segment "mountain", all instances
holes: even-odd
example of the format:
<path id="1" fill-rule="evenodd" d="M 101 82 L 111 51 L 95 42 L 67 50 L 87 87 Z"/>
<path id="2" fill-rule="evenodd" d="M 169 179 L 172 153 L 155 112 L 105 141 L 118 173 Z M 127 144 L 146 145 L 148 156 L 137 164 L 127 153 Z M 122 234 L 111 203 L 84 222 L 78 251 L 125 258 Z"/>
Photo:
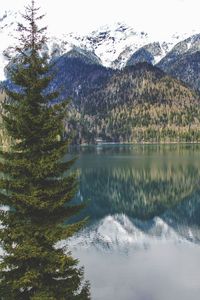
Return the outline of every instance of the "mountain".
<path id="1" fill-rule="evenodd" d="M 101 59 L 104 66 L 108 67 L 117 68 L 122 68 L 125 64 L 125 62 L 129 56 L 139 48 L 151 41 L 149 34 L 142 31 L 138 32 L 125 24 L 117 23 L 112 26 L 103 26 L 97 30 L 93 32 L 86 37 L 86 47 L 91 47 Z"/>
<path id="2" fill-rule="evenodd" d="M 98 136 L 108 141 L 156 141 L 158 142 L 167 139 L 171 139 L 177 142 L 177 136 L 183 141 L 187 141 L 191 138 L 196 140 L 199 135 L 198 130 L 200 121 L 199 116 L 199 95 L 196 93 L 185 84 L 167 75 L 161 69 L 146 63 L 142 63 L 119 70 L 108 69 L 98 64 L 88 64 L 80 57 L 70 57 L 66 54 L 54 60 L 55 69 L 54 74 L 56 75 L 52 83 L 52 89 L 59 88 L 62 92 L 62 98 L 68 97 L 73 99 L 72 103 L 73 109 L 69 113 L 69 120 L 67 128 L 76 130 L 78 134 L 76 138 L 76 142 L 94 142 Z M 191 129 L 195 132 L 191 135 L 190 133 Z"/>
<path id="3" fill-rule="evenodd" d="M 168 104 L 173 103 L 180 106 L 184 104 L 184 101 L 195 102 L 198 98 L 197 94 L 190 89 L 184 84 L 176 80 L 171 78 L 158 68 L 146 63 L 140 63 L 134 66 L 127 67 L 121 70 L 114 70 L 106 68 L 97 64 L 89 64 L 85 61 L 85 57 L 72 57 L 66 54 L 54 61 L 55 64 L 56 74 L 53 84 L 59 88 L 65 84 L 65 96 L 74 97 L 75 102 L 79 101 L 81 108 L 85 113 L 100 112 L 113 109 L 120 105 L 124 105 L 148 102 L 149 103 L 163 103 Z"/>
<path id="4" fill-rule="evenodd" d="M 61 39 L 56 38 L 52 38 L 49 40 L 48 47 L 49 52 L 58 57 L 76 47 L 89 53 L 93 53 L 98 59 L 103 66 L 115 69 L 121 69 L 127 66 L 135 65 L 140 62 L 146 62 L 157 66 L 170 75 L 188 84 L 195 89 L 200 89 L 199 75 L 200 67 L 200 63 L 198 51 L 200 51 L 200 34 L 191 35 L 190 33 L 182 35 L 174 34 L 166 40 L 155 41 L 148 33 L 136 31 L 127 25 L 121 23 L 117 23 L 112 26 L 104 26 L 84 36 L 73 33 L 63 35 Z"/>
<path id="5" fill-rule="evenodd" d="M 199 35 L 195 35 L 177 44 L 184 36 L 174 35 L 167 41 L 154 41 L 146 32 L 136 31 L 123 23 L 117 23 L 112 26 L 105 26 L 84 36 L 73 33 L 66 34 L 59 38 L 51 37 L 43 50 L 49 52 L 52 59 L 54 78 L 49 89 L 54 90 L 60 89 L 61 98 L 73 98 L 69 107 L 68 121 L 66 125 L 66 134 L 76 131 L 74 142 L 79 143 L 89 142 L 93 143 L 98 136 L 106 141 L 123 142 L 151 142 L 182 141 L 187 142 L 200 140 L 200 119 L 199 96 L 198 92 L 194 92 L 185 82 L 196 88 L 199 83 L 197 75 L 199 65 L 195 63 L 199 58 L 198 50 L 199 44 Z M 9 12 L 0 17 L 0 38 L 5 37 L 4 44 L 0 45 L 1 56 L 6 45 L 15 45 L 14 37 L 15 33 L 14 29 L 18 16 Z M 177 60 L 178 65 L 174 74 L 168 67 L 172 61 L 171 68 L 175 68 Z M 13 47 L 6 49 L 7 54 L 13 56 Z M 7 62 L 1 57 L 1 71 Z M 187 68 L 189 58 L 193 69 Z M 12 60 L 7 71 L 12 67 Z"/>
<path id="6" fill-rule="evenodd" d="M 53 60 L 53 70 L 54 78 L 51 83 L 50 90 L 60 90 L 60 97 L 57 101 L 68 98 L 73 100 L 70 103 L 66 125 L 66 134 L 73 132 L 74 138 L 74 143 L 94 143 L 96 138 L 100 137 L 104 140 L 112 142 L 155 142 L 178 141 L 198 141 L 200 138 L 199 126 L 200 122 L 200 115 L 199 94 L 196 93 L 185 84 L 171 77 L 158 68 L 146 63 L 140 63 L 133 66 L 129 66 L 121 70 L 110 69 L 102 66 L 96 57 L 93 52 L 84 51 L 77 48 Z"/>
<path id="7" fill-rule="evenodd" d="M 167 73 L 189 84 L 192 88 L 200 90 L 200 81 L 199 77 L 200 67 L 200 34 L 196 34 L 180 42 L 172 48 L 173 49 L 156 65 Z"/>
<path id="8" fill-rule="evenodd" d="M 96 54 L 91 51 L 84 50 L 80 48 L 76 47 L 75 47 L 64 55 L 69 58 L 79 58 L 84 62 L 87 64 L 101 64 L 101 60 L 96 56 Z"/>
<path id="9" fill-rule="evenodd" d="M 90 93 L 94 90 L 103 88 L 103 86 L 113 74 L 115 71 L 111 69 L 106 68 L 99 64 L 99 61 L 93 53 L 87 51 L 87 56 L 85 56 L 86 51 L 77 51 L 77 47 L 76 50 L 73 50 L 59 57 L 54 59 L 54 63 L 53 72 L 55 76 L 51 84 L 51 89 L 60 89 L 62 98 L 66 98 L 68 97 L 73 99 L 73 103 L 78 105 L 80 110 L 81 108 L 81 104 L 89 93 Z"/>
<path id="10" fill-rule="evenodd" d="M 143 31 L 137 31 L 123 23 L 114 23 L 116 24 L 103 26 L 96 30 L 83 36 L 76 33 L 65 34 L 58 38 L 52 37 L 49 39 L 48 48 L 50 52 L 54 52 L 60 55 L 67 52 L 75 46 L 79 48 L 94 52 L 100 59 L 103 66 L 116 69 L 120 69 L 125 67 L 127 62 L 135 52 L 141 49 L 145 49 L 153 55 L 153 64 L 157 63 L 160 60 L 180 41 L 184 39 L 185 36 L 190 36 L 190 34 L 179 35 L 175 34 L 171 36 L 166 40 L 155 41 L 155 39 Z"/>
<path id="11" fill-rule="evenodd" d="M 79 35 L 74 33 L 67 34 L 62 36 L 61 40 L 57 39 L 57 48 L 62 43 L 62 49 L 66 52 L 73 45 L 74 45 L 80 48 L 95 52 L 94 53 L 101 59 L 103 66 L 116 69 L 120 69 L 126 66 L 127 61 L 135 52 L 143 47 L 152 53 L 154 57 L 154 63 L 156 63 L 163 57 L 172 49 L 175 44 L 184 39 L 185 35 L 190 37 L 190 34 L 181 35 L 175 34 L 171 36 L 166 40 L 157 41 L 147 33 L 143 31 L 138 31 L 123 23 L 118 22 L 112 25 L 103 26 L 96 30 L 84 36 Z M 66 46 L 64 50 L 63 44 Z M 156 48 L 160 48 L 159 50 Z"/>
<path id="12" fill-rule="evenodd" d="M 129 66 L 134 65 L 140 62 L 146 62 L 153 65 L 163 57 L 166 53 L 166 49 L 158 42 L 154 42 L 146 45 L 139 49 L 135 52 L 132 55 L 127 61 L 126 66 Z"/>
<path id="13" fill-rule="evenodd" d="M 129 56 L 139 48 L 144 45 L 150 42 L 150 38 L 148 34 L 144 32 L 138 32 L 126 25 L 121 23 L 117 23 L 112 26 L 103 26 L 96 30 L 83 36 L 76 33 L 63 34 L 60 38 L 56 38 L 52 37 L 49 43 L 49 49 L 54 49 L 54 52 L 57 48 L 57 53 L 63 53 L 68 51 L 75 46 L 79 48 L 94 52 L 100 59 L 105 67 L 120 68 L 124 66 L 128 56 Z"/>
<path id="14" fill-rule="evenodd" d="M 18 14 L 10 11 L 6 11 L 2 14 L 0 14 L 0 41 L 1 39 L 0 46 L 0 80 L 4 79 L 4 68 L 8 62 L 4 55 L 5 50 L 9 47 L 12 46 L 15 41 L 14 37 L 16 32 L 15 30 L 17 19 Z M 12 52 L 11 48 L 8 52 Z"/>
<path id="15" fill-rule="evenodd" d="M 94 54 L 96 58 L 103 66 L 116 69 L 120 69 L 126 66 L 127 61 L 132 57 L 135 52 L 139 50 L 140 56 L 142 55 L 142 59 L 138 59 L 138 54 L 136 53 L 137 57 L 136 62 L 150 62 L 154 64 L 163 58 L 179 41 L 183 40 L 185 36 L 189 36 L 192 34 L 189 33 L 182 35 L 175 34 L 171 36 L 166 40 L 156 40 L 147 33 L 143 31 L 138 31 L 123 23 L 117 23 L 110 25 L 100 27 L 100 28 L 85 35 L 81 35 L 77 33 L 73 33 L 62 34 L 58 37 L 50 36 L 44 50 L 49 52 L 52 57 L 57 58 L 70 51 L 76 49 Z M 16 39 L 13 37 L 17 35 L 16 28 L 16 23 L 22 19 L 18 12 L 7 11 L 0 16 L 0 36 L 1 40 L 0 51 L 0 67 L 1 71 L 0 75 L 0 79 L 3 79 L 3 69 L 7 62 L 3 56 L 3 53 L 8 47 L 16 44 Z M 7 52 L 12 55 L 12 50 L 10 47 Z M 144 53 L 140 53 L 142 51 L 148 54 L 146 60 Z M 135 58 L 131 59 L 135 64 Z M 128 65 L 133 64 L 129 61 Z"/>
<path id="16" fill-rule="evenodd" d="M 126 66 L 134 65 L 140 62 L 147 62 L 156 65 L 170 75 L 187 83 L 194 89 L 199 89 L 199 60 L 197 52 L 199 48 L 199 34 L 190 36 L 190 34 L 190 33 L 183 35 L 174 34 L 166 40 L 155 41 L 148 33 L 136 31 L 125 24 L 117 23 L 112 26 L 104 26 L 97 30 L 85 36 L 81 36 L 73 33 L 65 35 L 60 40 L 57 40 L 56 48 L 58 53 L 62 53 L 67 52 L 75 46 L 93 53 L 98 57 L 103 66 L 115 69 L 121 69 Z M 53 37 L 49 45 L 53 45 L 55 50 L 55 45 Z M 190 38 L 183 39 L 188 36 Z M 50 46 L 52 51 L 53 47 Z"/>

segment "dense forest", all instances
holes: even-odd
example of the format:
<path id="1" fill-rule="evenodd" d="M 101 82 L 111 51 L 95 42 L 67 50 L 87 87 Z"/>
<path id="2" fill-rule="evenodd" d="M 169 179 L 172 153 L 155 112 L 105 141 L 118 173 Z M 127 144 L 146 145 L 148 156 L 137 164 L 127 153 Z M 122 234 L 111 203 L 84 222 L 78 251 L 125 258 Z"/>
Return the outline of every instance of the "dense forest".
<path id="1" fill-rule="evenodd" d="M 52 70 L 54 78 L 49 87 L 51 91 L 58 89 L 62 92 L 57 100 L 69 98 L 68 114 L 65 125 L 66 131 L 66 135 L 71 135 L 73 139 L 73 143 L 95 143 L 96 139 L 100 138 L 104 141 L 109 142 L 127 142 L 131 143 L 160 142 L 200 142 L 200 97 L 198 92 L 191 89 L 188 85 L 183 82 L 171 77 L 158 68 L 147 63 L 139 63 L 134 66 L 128 66 L 121 70 L 115 70 L 106 68 L 99 64 L 95 56 L 85 54 L 75 49 L 54 60 L 53 59 Z M 1 100 L 6 97 L 1 92 Z M 3 142 L 2 129 L 1 130 L 1 143 Z"/>
<path id="2" fill-rule="evenodd" d="M 88 86 L 85 79 L 84 87 L 80 87 L 78 95 L 74 95 L 75 99 L 71 108 L 66 126 L 66 132 L 74 131 L 76 143 L 94 142 L 97 137 L 109 142 L 198 142 L 200 139 L 200 108 L 199 95 L 182 82 L 168 76 L 157 68 L 147 64 L 138 64 L 137 66 L 126 68 L 111 75 L 107 73 L 103 79 L 103 83 L 92 89 Z"/>

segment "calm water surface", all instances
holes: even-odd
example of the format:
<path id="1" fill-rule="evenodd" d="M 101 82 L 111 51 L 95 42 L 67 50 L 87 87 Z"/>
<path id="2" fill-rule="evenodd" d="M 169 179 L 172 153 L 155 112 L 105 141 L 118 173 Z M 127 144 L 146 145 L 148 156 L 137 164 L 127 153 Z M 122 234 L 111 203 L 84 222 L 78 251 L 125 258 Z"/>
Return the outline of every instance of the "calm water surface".
<path id="1" fill-rule="evenodd" d="M 200 145 L 104 145 L 72 148 L 71 153 L 79 156 L 76 166 L 80 175 L 80 189 L 75 201 L 80 202 L 88 199 L 87 207 L 81 215 L 90 217 L 87 227 L 75 238 L 70 242 L 74 253 L 85 267 L 86 278 L 91 281 L 92 299 L 117 300 L 200 300 Z"/>

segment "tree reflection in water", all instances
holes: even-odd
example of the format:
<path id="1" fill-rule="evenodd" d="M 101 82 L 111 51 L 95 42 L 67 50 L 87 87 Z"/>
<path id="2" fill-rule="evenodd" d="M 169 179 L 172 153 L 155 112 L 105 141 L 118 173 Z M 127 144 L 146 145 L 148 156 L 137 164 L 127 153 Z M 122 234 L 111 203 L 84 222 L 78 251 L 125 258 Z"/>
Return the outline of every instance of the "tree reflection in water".
<path id="1" fill-rule="evenodd" d="M 80 190 L 75 201 L 81 201 L 81 199 L 91 199 L 85 212 L 93 220 L 100 219 L 110 214 L 123 213 L 132 218 L 144 219 L 149 219 L 162 214 L 169 209 L 179 211 L 181 206 L 187 206 L 192 201 L 194 210 L 194 205 L 199 203 L 200 164 L 200 147 L 197 145 L 147 145 L 143 146 L 130 146 L 88 147 L 79 150 L 80 158 L 77 164 L 80 174 Z M 183 207 L 180 211 L 184 211 Z"/>

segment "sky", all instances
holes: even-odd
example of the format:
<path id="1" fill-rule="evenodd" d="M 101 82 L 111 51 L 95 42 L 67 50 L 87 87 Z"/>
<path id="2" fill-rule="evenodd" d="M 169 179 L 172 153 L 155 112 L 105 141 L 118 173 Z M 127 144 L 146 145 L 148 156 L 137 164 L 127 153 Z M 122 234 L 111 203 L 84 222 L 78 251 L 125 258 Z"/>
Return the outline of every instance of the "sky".
<path id="1" fill-rule="evenodd" d="M 190 32 L 193 30 L 200 32 L 200 0 L 97 0 L 40 0 L 36 0 L 36 3 L 41 7 L 41 11 L 46 13 L 46 20 L 49 32 L 57 35 L 70 32 L 86 33 L 96 29 L 101 26 L 118 22 L 123 22 L 137 30 L 143 30 L 157 37 L 170 35 L 175 32 L 181 33 Z M 30 0 L 1 0 L 1 12 L 8 10 L 18 10 L 23 11 L 24 5 L 30 3 Z"/>

